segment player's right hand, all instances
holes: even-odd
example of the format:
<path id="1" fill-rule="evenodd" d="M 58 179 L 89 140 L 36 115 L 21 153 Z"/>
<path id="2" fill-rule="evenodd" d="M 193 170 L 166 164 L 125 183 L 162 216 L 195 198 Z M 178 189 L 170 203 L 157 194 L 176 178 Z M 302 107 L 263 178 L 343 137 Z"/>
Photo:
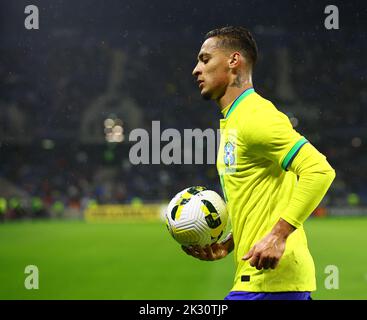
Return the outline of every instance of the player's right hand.
<path id="1" fill-rule="evenodd" d="M 212 261 L 221 259 L 228 255 L 228 249 L 226 245 L 222 243 L 213 243 L 215 244 L 204 246 L 206 247 L 194 246 L 190 246 L 188 247 L 182 246 L 182 248 L 187 254 L 192 256 L 198 259 L 206 261 Z"/>

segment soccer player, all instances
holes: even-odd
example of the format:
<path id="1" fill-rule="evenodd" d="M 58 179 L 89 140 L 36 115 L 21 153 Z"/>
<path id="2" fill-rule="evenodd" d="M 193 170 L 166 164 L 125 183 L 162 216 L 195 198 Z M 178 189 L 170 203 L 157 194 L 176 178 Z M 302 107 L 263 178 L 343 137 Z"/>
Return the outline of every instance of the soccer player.
<path id="1" fill-rule="evenodd" d="M 215 260 L 223 258 L 234 250 L 236 269 L 233 288 L 225 299 L 259 300 L 264 299 L 309 300 L 316 287 L 314 263 L 309 251 L 303 223 L 321 201 L 335 177 L 335 172 L 326 159 L 307 139 L 294 130 L 287 116 L 281 112 L 268 100 L 256 93 L 252 81 L 252 72 L 257 59 L 257 46 L 250 32 L 242 27 L 226 27 L 210 31 L 206 36 L 198 55 L 198 61 L 193 71 L 203 98 L 213 100 L 219 105 L 224 118 L 220 120 L 221 138 L 217 161 L 217 167 L 232 226 L 232 232 L 222 242 L 201 248 L 197 246 L 182 248 L 186 253 L 202 260 Z"/>

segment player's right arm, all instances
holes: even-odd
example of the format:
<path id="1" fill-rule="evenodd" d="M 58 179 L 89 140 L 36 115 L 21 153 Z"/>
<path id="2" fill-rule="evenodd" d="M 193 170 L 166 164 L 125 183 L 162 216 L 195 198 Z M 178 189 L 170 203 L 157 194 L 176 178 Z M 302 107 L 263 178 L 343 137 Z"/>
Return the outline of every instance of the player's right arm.
<path id="1" fill-rule="evenodd" d="M 211 244 L 213 245 L 208 245 L 204 247 L 196 246 L 190 246 L 188 247 L 182 246 L 182 248 L 187 254 L 192 256 L 201 260 L 210 261 L 218 260 L 226 257 L 229 253 L 233 251 L 234 247 L 234 243 L 232 233 L 229 233 L 226 238 L 221 241 L 222 242 Z"/>

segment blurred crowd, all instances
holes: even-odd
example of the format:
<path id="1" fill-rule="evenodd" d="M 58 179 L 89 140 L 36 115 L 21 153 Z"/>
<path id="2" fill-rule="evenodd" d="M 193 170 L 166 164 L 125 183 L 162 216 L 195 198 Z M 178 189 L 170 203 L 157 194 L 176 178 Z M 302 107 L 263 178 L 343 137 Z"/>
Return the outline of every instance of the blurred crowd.
<path id="1" fill-rule="evenodd" d="M 0 81 L 0 149 L 1 153 L 0 178 L 0 214 L 12 217 L 27 215 L 39 216 L 62 215 L 66 208 L 72 208 L 79 212 L 92 203 L 120 203 L 169 201 L 175 193 L 190 185 L 204 185 L 221 193 L 215 165 L 132 165 L 128 157 L 132 143 L 128 141 L 129 132 L 136 128 L 143 128 L 150 132 L 152 121 L 160 120 L 162 132 L 165 128 L 174 128 L 178 130 L 200 128 L 218 128 L 220 113 L 215 104 L 201 100 L 197 87 L 191 76 L 200 42 L 186 40 L 158 41 L 148 43 L 133 42 L 119 46 L 111 43 L 80 41 L 69 47 L 61 42 L 46 50 L 25 48 L 1 48 Z M 367 46 L 359 41 L 351 41 L 342 35 L 336 40 L 315 39 L 311 36 L 295 37 L 285 32 L 279 35 L 257 33 L 260 56 L 254 75 L 255 89 L 289 116 L 296 130 L 307 137 L 328 159 L 337 172 L 337 177 L 323 202 L 324 206 L 362 206 L 367 204 L 366 133 L 367 113 L 363 111 L 367 102 L 367 90 L 365 83 L 366 60 Z M 110 143 L 105 140 L 104 121 L 108 118 L 119 118 L 123 124 L 124 140 L 120 143 Z"/>

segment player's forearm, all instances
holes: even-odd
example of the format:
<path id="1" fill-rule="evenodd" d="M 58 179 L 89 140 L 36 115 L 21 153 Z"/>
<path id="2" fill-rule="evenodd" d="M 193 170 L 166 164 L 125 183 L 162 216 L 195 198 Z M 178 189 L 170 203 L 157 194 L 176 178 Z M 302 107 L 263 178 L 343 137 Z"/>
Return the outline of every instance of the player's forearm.
<path id="1" fill-rule="evenodd" d="M 293 162 L 290 169 L 298 175 L 299 179 L 296 186 L 289 204 L 285 212 L 280 217 L 298 229 L 319 204 L 325 195 L 335 177 L 335 171 L 329 164 L 324 156 L 317 151 L 312 145 L 305 145 L 296 157 Z"/>

